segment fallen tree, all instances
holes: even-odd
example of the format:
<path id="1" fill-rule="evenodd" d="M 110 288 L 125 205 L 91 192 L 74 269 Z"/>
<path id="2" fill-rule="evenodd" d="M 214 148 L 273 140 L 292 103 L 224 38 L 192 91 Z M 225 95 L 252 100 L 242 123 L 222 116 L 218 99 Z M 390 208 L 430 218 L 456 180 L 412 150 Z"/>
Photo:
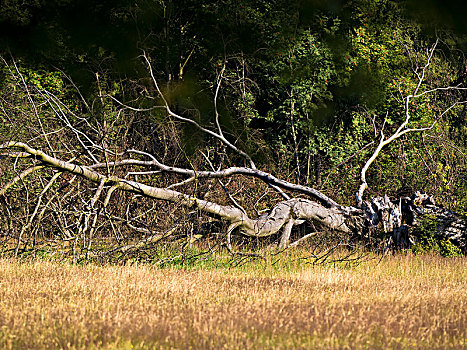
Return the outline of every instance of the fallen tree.
<path id="1" fill-rule="evenodd" d="M 4 243 L 4 250 L 19 253 L 38 249 L 44 246 L 68 247 L 75 259 L 141 248 L 151 243 L 170 240 L 176 228 L 157 231 L 140 222 L 137 215 L 131 216 L 131 207 L 134 200 L 142 197 L 173 203 L 178 208 L 182 207 L 208 214 L 228 223 L 228 227 L 220 235 L 225 240 L 227 248 L 234 253 L 231 237 L 234 233 L 252 238 L 277 237 L 279 249 L 296 243 L 290 241 L 293 228 L 305 224 L 358 237 L 371 237 L 385 247 L 410 247 L 414 242 L 412 227 L 426 214 L 435 215 L 439 222 L 435 237 L 441 240 L 448 240 L 465 253 L 467 238 L 464 220 L 455 213 L 435 204 L 434 199 L 418 192 L 412 196 L 390 200 L 387 196 L 365 199 L 365 191 L 368 187 L 366 173 L 386 146 L 407 133 L 420 133 L 432 129 L 443 115 L 466 101 L 457 101 L 441 111 L 431 124 L 425 127 L 412 127 L 410 107 L 413 100 L 448 90 L 466 90 L 461 86 L 436 87 L 422 90 L 422 83 L 436 48 L 436 43 L 427 53 L 424 66 L 413 68 L 419 82 L 413 91 L 402 98 L 405 120 L 387 136 L 384 122 L 381 129 L 375 128 L 375 149 L 362 168 L 354 207 L 341 205 L 314 188 L 285 181 L 266 171 L 257 169 L 252 157 L 232 143 L 222 130 L 217 109 L 217 98 L 223 79 L 221 70 L 216 86 L 213 103 L 215 108 L 214 128 L 205 127 L 192 118 L 174 112 L 160 88 L 148 56 L 143 55 L 160 102 L 154 109 L 161 109 L 174 121 L 192 125 L 219 143 L 222 153 L 231 152 L 249 166 L 214 167 L 208 156 L 203 155 L 211 170 L 203 170 L 167 165 L 150 152 L 128 148 L 121 151 L 117 145 L 107 145 L 106 136 L 109 128 L 105 120 L 96 127 L 75 113 L 63 102 L 51 92 L 39 88 L 34 94 L 27 85 L 18 68 L 7 64 L 18 86 L 22 86 L 32 111 L 37 114 L 38 104 L 45 105 L 53 112 L 53 118 L 69 138 L 61 142 L 73 141 L 70 145 L 64 144 L 65 151 L 56 149 L 48 140 L 55 132 L 45 130 L 41 123 L 41 118 L 36 114 L 44 150 L 19 140 L 7 140 L 0 144 L 1 155 L 10 167 L 16 169 L 16 164 L 27 164 L 0 189 L 5 215 L 10 217 L 8 227 L 12 229 L 11 218 L 21 205 L 7 199 L 8 192 L 20 185 L 26 186 L 27 178 L 47 170 L 49 175 L 40 179 L 37 185 L 42 189 L 33 196 L 26 192 L 21 229 L 17 234 L 3 233 L 10 243 Z M 238 202 L 223 182 L 239 177 L 260 181 L 280 197 L 268 212 L 252 217 Z M 231 203 L 224 203 L 195 194 L 199 183 L 218 184 Z M 109 214 L 109 203 L 117 207 L 119 202 L 115 198 L 119 192 L 132 194 L 126 203 L 125 216 Z M 96 237 L 96 231 L 105 227 L 113 233 L 114 243 L 100 246 L 92 245 Z M 56 221 L 58 233 L 52 236 L 43 233 L 42 243 L 38 244 L 38 231 L 49 211 L 48 225 Z M 136 234 L 133 239 L 121 239 L 115 223 L 124 223 Z M 64 194 L 64 189 L 78 178 L 84 179 L 86 187 L 93 182 L 92 191 L 78 187 Z M 145 111 L 124 103 L 108 95 L 122 113 L 125 109 L 140 112 Z M 75 202 L 81 202 L 82 207 L 69 203 L 65 206 L 59 201 L 68 196 L 75 196 Z M 169 183 L 162 186 L 153 184 L 154 177 L 169 176 Z M 297 242 L 316 233 L 316 229 L 298 238 Z M 54 154 L 70 154 L 68 161 Z M 190 243 L 199 238 L 190 234 Z M 138 180 L 138 176 L 149 180 Z M 12 248 L 11 239 L 16 242 Z"/>

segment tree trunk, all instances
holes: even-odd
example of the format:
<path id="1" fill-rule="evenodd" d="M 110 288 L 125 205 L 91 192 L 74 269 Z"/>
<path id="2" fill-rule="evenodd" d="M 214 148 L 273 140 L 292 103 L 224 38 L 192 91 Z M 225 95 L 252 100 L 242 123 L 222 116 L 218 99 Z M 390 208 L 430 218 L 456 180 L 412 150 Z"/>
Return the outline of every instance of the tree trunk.
<path id="1" fill-rule="evenodd" d="M 230 222 L 228 232 L 229 238 L 234 229 L 248 237 L 267 237 L 282 232 L 279 246 L 283 248 L 287 247 L 293 226 L 298 225 L 306 221 L 320 226 L 332 231 L 337 231 L 349 234 L 363 235 L 370 232 L 374 238 L 379 233 L 386 233 L 391 235 L 394 246 L 406 248 L 413 244 L 410 238 L 411 228 L 417 225 L 421 217 L 428 214 L 435 215 L 439 220 L 439 226 L 436 235 L 442 239 L 448 239 L 465 252 L 466 246 L 466 237 L 465 222 L 455 213 L 436 205 L 432 197 L 418 193 L 410 198 L 406 197 L 391 202 L 388 197 L 378 197 L 369 202 L 363 202 L 361 208 L 337 205 L 337 203 L 324 201 L 325 196 L 314 192 L 326 205 L 308 199 L 294 198 L 279 202 L 268 213 L 252 219 L 241 209 L 233 206 L 222 205 L 166 188 L 159 188 L 113 176 L 105 176 L 90 168 L 55 158 L 19 142 L 9 142 L 0 146 L 0 150 L 19 149 L 23 151 L 10 153 L 14 157 L 32 157 L 41 162 L 41 167 L 46 166 L 77 175 L 98 184 L 101 189 L 105 185 L 111 185 L 113 189 L 117 188 L 124 191 L 131 192 L 150 198 L 177 203 L 187 207 L 194 207 L 204 212 L 217 216 Z M 266 173 L 261 173 L 262 177 L 273 182 L 275 178 Z M 289 188 L 308 192 L 305 188 L 292 186 Z M 2 188 L 0 195 L 4 194 L 7 188 Z M 279 179 L 278 184 L 285 186 Z M 252 173 L 253 177 L 258 173 Z"/>

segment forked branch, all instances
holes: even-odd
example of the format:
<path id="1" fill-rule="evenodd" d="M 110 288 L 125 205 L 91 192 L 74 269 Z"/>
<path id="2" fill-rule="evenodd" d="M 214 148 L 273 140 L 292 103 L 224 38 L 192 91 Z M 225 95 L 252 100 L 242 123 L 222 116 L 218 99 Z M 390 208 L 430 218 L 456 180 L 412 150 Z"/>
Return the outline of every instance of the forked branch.
<path id="1" fill-rule="evenodd" d="M 366 173 L 371 165 L 377 158 L 383 148 L 395 140 L 408 133 L 415 132 L 421 132 L 433 129 L 439 119 L 456 106 L 467 102 L 467 101 L 457 102 L 453 103 L 438 116 L 434 120 L 430 126 L 421 128 L 412 128 L 408 126 L 411 119 L 410 108 L 410 103 L 412 99 L 416 98 L 439 91 L 454 90 L 467 90 L 465 87 L 457 86 L 439 87 L 427 90 L 419 94 L 419 92 L 426 74 L 426 70 L 430 64 L 437 46 L 438 39 L 431 48 L 430 50 L 427 50 L 427 62 L 421 69 L 421 74 L 418 73 L 418 66 L 414 71 L 418 79 L 417 84 L 413 92 L 404 98 L 404 111 L 405 119 L 393 134 L 388 137 L 384 134 L 384 130 L 380 130 L 380 139 L 378 144 L 371 157 L 366 162 L 361 171 L 360 178 L 360 185 L 356 195 L 356 201 L 357 207 L 361 208 L 363 204 L 363 197 L 364 191 L 369 187 L 366 178 Z"/>

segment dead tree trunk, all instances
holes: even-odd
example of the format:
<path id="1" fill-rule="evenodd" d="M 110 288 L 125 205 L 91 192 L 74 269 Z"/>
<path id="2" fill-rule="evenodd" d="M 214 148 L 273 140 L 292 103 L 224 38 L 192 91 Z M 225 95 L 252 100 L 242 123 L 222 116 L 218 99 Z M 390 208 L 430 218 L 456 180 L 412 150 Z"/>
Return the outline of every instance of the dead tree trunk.
<path id="1" fill-rule="evenodd" d="M 175 121 L 190 124 L 220 143 L 227 149 L 243 159 L 248 166 L 215 169 L 211 163 L 212 171 L 207 171 L 166 165 L 151 153 L 130 149 L 120 153 L 109 149 L 96 141 L 100 136 L 91 137 L 71 123 L 72 118 L 86 124 L 85 119 L 73 114 L 63 102 L 47 91 L 37 91 L 43 103 L 48 105 L 81 150 L 71 152 L 74 156 L 71 161 L 60 160 L 50 143 L 48 152 L 20 141 L 7 141 L 0 145 L 0 154 L 15 161 L 28 160 L 31 166 L 13 178 L 0 189 L 0 196 L 4 196 L 9 190 L 35 172 L 47 169 L 55 170 L 53 181 L 45 185 L 32 214 L 25 212 L 30 219 L 17 237 L 16 253 L 20 246 L 30 244 L 25 237 L 26 231 L 34 233 L 33 222 L 52 206 L 52 200 L 60 199 L 55 197 L 44 205 L 41 201 L 46 192 L 51 190 L 54 181 L 64 173 L 71 174 L 97 186 L 87 212 L 73 215 L 77 216 L 76 224 L 70 224 L 64 219 L 59 220 L 60 231 L 63 239 L 73 243 L 73 256 L 78 239 L 82 239 L 86 252 L 90 250 L 93 237 L 100 215 L 105 215 L 105 210 L 96 210 L 95 206 L 102 197 L 102 209 L 106 208 L 119 191 L 134 194 L 134 198 L 144 197 L 172 203 L 209 214 L 227 221 L 229 225 L 225 233 L 227 245 L 231 249 L 231 234 L 237 232 L 248 237 L 258 238 L 279 235 L 279 247 L 284 248 L 288 246 L 293 228 L 306 222 L 333 231 L 360 236 L 371 235 L 382 242 L 385 238 L 376 234 L 380 232 L 387 233 L 394 247 L 408 247 L 413 244 L 410 227 L 414 226 L 419 218 L 428 213 L 435 215 L 441 220 L 437 235 L 442 239 L 448 239 L 466 252 L 466 233 L 464 221 L 456 214 L 435 205 L 432 199 L 418 193 L 410 198 L 403 198 L 391 201 L 387 196 L 365 200 L 364 193 L 368 186 L 366 174 L 371 165 L 388 144 L 410 132 L 421 132 L 432 129 L 437 120 L 430 126 L 423 128 L 411 128 L 410 100 L 441 90 L 454 89 L 466 89 L 461 87 L 437 88 L 420 92 L 426 69 L 429 66 L 436 44 L 427 52 L 426 65 L 415 71 L 420 80 L 415 90 L 404 98 L 405 119 L 396 130 L 386 136 L 384 128 L 375 131 L 375 135 L 379 135 L 379 142 L 374 151 L 361 170 L 361 182 L 357 192 L 355 206 L 340 205 L 320 191 L 307 186 L 294 184 L 278 178 L 272 174 L 258 169 L 250 155 L 240 149 L 223 134 L 217 110 L 217 97 L 222 81 L 222 72 L 219 77 L 214 98 L 215 122 L 213 128 L 204 127 L 193 119 L 174 113 L 159 87 L 148 57 L 144 55 L 155 88 L 162 103 L 160 107 Z M 267 213 L 251 218 L 229 193 L 230 205 L 207 199 L 197 195 L 186 186 L 201 181 L 217 181 L 226 189 L 222 181 L 236 176 L 240 176 L 261 181 L 282 197 Z M 144 242 L 153 242 L 165 236 L 144 227 L 136 228 L 132 220 L 119 217 L 107 217 L 118 242 L 119 236 L 113 225 L 113 221 L 126 221 L 131 228 L 146 234 Z M 183 179 L 160 187 L 137 180 L 137 176 L 157 176 L 166 174 Z M 108 96 L 124 110 L 140 111 Z M 444 111 L 441 116 L 460 102 L 456 102 Z M 141 246 L 137 243 L 133 245 L 122 244 L 125 250 L 130 246 Z M 309 197 L 289 197 L 293 194 Z M 72 234 L 70 227 L 80 233 Z M 17 68 L 13 73 L 22 76 Z M 48 133 L 44 132 L 43 136 L 46 141 Z M 79 156 L 86 161 L 78 161 Z M 128 205 L 127 216 L 130 210 Z"/>
<path id="2" fill-rule="evenodd" d="M 362 235 L 368 232 L 380 232 L 391 233 L 394 244 L 399 247 L 409 247 L 412 243 L 409 236 L 409 226 L 417 225 L 417 219 L 426 214 L 434 214 L 440 217 L 440 228 L 438 234 L 442 239 L 448 239 L 465 251 L 466 245 L 466 237 L 465 223 L 458 215 L 434 204 L 433 198 L 418 193 L 411 198 L 403 198 L 396 202 L 390 201 L 387 197 L 374 199 L 370 202 L 364 202 L 361 208 L 338 205 L 323 195 L 306 187 L 296 187 L 291 184 L 281 181 L 270 175 L 260 172 L 260 177 L 272 185 L 296 190 L 305 193 L 313 193 L 322 201 L 297 198 L 282 201 L 277 204 L 266 214 L 256 218 L 251 218 L 242 210 L 233 206 L 222 205 L 167 188 L 159 188 L 113 176 L 106 176 L 88 167 L 60 160 L 19 142 L 9 142 L 0 146 L 4 154 L 14 157 L 32 158 L 41 164 L 34 168 L 50 167 L 59 171 L 72 173 L 100 185 L 100 189 L 107 186 L 109 195 L 116 189 L 134 193 L 145 197 L 177 203 L 187 207 L 195 208 L 204 212 L 215 215 L 230 222 L 227 234 L 229 243 L 231 234 L 235 228 L 243 235 L 251 237 L 267 237 L 280 232 L 280 247 L 284 248 L 288 245 L 291 232 L 293 227 L 307 221 L 328 229 L 350 234 Z M 228 172 L 199 173 L 198 176 L 210 176 L 227 177 L 238 173 L 243 174 L 248 173 L 239 168 Z M 0 191 L 0 195 L 4 194 L 15 182 L 11 182 Z M 137 163 L 137 160 L 121 161 L 118 165 Z M 161 163 L 150 163 L 165 169 Z M 250 176 L 259 176 L 254 170 Z M 108 166 L 114 166 L 118 163 L 109 163 Z M 94 168 L 99 168 L 99 164 L 95 164 Z M 181 169 L 172 168 L 173 172 Z"/>

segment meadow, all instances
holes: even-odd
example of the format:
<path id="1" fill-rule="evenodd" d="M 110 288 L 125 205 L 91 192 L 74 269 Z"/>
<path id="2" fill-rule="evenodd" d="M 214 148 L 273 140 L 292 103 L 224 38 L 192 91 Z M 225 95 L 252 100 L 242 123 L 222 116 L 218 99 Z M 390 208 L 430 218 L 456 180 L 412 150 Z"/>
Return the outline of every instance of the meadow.
<path id="1" fill-rule="evenodd" d="M 78 265 L 40 260 L 26 262 L 0 258 L 0 349 L 272 349 L 463 349 L 467 348 L 467 259 L 463 257 L 446 259 L 437 256 L 408 254 L 388 256 L 381 260 L 370 260 L 357 265 L 314 266 L 306 264 L 287 264 L 285 260 L 275 264 L 258 261 L 235 267 L 193 266 L 189 268 L 171 267 L 160 268 L 148 264 L 110 265 Z"/>

